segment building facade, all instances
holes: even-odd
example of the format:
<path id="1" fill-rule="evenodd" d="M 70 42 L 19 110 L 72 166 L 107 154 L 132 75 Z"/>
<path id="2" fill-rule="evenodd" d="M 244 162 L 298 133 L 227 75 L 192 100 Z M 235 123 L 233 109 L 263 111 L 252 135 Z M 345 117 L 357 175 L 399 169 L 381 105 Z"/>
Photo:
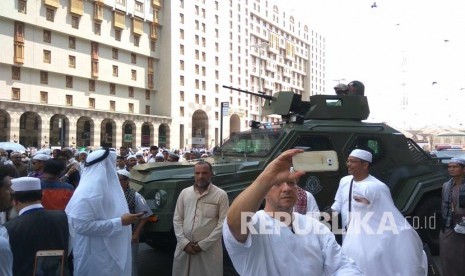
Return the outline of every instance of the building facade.
<path id="1" fill-rule="evenodd" d="M 18 142 L 26 146 L 118 147 L 124 145 L 130 147 L 157 145 L 170 148 L 208 148 L 220 144 L 221 130 L 226 139 L 231 133 L 246 129 L 250 120 L 273 122 L 280 119 L 272 116 L 261 117 L 261 101 L 259 97 L 237 92 L 223 87 L 227 86 L 269 95 L 281 90 L 293 91 L 306 99 L 313 94 L 324 93 L 325 67 L 325 40 L 321 35 L 310 30 L 309 26 L 298 20 L 282 6 L 283 2 L 258 0 L 171 0 L 14 0 L 0 2 L 1 46 L 0 63 L 0 141 Z M 229 103 L 229 113 L 222 117 L 221 103 Z"/>

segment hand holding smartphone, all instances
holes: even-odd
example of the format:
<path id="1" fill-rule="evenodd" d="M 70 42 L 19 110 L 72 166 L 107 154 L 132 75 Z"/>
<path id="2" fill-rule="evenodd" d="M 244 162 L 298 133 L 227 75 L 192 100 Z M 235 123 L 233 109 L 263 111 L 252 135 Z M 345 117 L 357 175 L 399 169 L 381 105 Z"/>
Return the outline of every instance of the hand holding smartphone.
<path id="1" fill-rule="evenodd" d="M 292 160 L 293 164 L 294 171 L 316 172 L 331 171 L 336 171 L 339 169 L 339 165 L 336 151 L 307 151 L 294 155 Z"/>

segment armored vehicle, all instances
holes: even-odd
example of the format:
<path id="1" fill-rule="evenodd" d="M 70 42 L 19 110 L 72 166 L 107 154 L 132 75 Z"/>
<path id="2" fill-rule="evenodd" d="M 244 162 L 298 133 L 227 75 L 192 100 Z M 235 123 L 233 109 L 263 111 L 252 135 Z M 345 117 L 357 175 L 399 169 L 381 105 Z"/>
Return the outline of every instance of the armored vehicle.
<path id="1" fill-rule="evenodd" d="M 367 98 L 363 96 L 314 95 L 310 97 L 310 101 L 302 101 L 299 95 L 295 95 L 291 92 L 278 92 L 272 97 L 268 97 L 263 109 L 264 115 L 274 113 L 282 116 L 283 120 L 279 125 L 262 124 L 258 122 L 251 122 L 251 130 L 233 134 L 221 147 L 216 150 L 211 160 L 214 172 L 213 182 L 227 192 L 230 202 L 254 180 L 267 164 L 285 150 L 298 147 L 303 148 L 307 151 L 336 151 L 338 169 L 306 173 L 301 179 L 299 185 L 314 195 L 321 210 L 329 209 L 333 202 L 340 178 L 347 175 L 346 159 L 351 151 L 356 148 L 369 149 L 373 154 L 373 162 L 369 172 L 388 185 L 396 205 L 418 231 L 423 240 L 428 243 L 433 251 L 438 251 L 438 244 L 441 192 L 441 186 L 448 179 L 447 170 L 443 164 L 429 155 L 412 140 L 407 138 L 400 132 L 383 123 L 362 122 L 370 115 Z M 194 163 L 168 163 L 161 165 L 140 165 L 131 171 L 132 185 L 137 186 L 153 210 L 155 218 L 144 227 L 145 241 L 152 246 L 166 246 L 166 242 L 175 242 L 172 222 L 177 198 L 181 190 L 193 184 Z"/>

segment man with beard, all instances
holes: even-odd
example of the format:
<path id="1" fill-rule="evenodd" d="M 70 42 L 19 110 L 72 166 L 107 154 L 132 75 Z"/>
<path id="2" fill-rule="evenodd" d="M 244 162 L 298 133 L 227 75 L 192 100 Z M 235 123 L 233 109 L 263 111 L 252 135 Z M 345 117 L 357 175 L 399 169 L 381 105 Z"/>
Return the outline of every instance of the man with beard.
<path id="1" fill-rule="evenodd" d="M 194 168 L 194 174 L 195 182 L 193 186 L 184 189 L 180 194 L 177 201 L 173 222 L 175 234 L 178 242 L 174 256 L 173 265 L 173 275 L 179 276 L 184 275 L 223 275 L 223 256 L 221 239 L 222 235 L 222 227 L 229 205 L 228 198 L 226 192 L 211 183 L 213 172 L 211 164 L 204 161 L 199 161 Z"/>

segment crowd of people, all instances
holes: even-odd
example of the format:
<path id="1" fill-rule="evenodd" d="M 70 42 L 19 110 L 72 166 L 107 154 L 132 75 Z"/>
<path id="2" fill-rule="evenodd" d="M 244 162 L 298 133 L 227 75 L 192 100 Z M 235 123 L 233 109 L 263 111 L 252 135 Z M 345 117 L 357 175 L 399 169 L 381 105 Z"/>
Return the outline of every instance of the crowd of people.
<path id="1" fill-rule="evenodd" d="M 194 183 L 182 191 L 177 200 L 173 222 L 177 244 L 172 266 L 173 275 L 223 275 L 223 260 L 222 239 L 236 270 L 243 275 L 428 275 L 428 261 L 419 236 L 395 206 L 388 187 L 369 173 L 373 155 L 366 149 L 354 149 L 346 160 L 348 175 L 342 178 L 331 209 L 342 216 L 343 240 L 340 246 L 331 230 L 314 215 L 319 209 L 314 196 L 296 185 L 305 172 L 293 170 L 292 157 L 304 151 L 292 148 L 274 159 L 251 184 L 230 203 L 226 192 L 211 182 L 214 172 L 211 164 L 203 160 L 196 160 L 194 167 Z M 131 169 L 138 164 L 157 162 L 179 162 L 179 154 L 152 146 L 147 154 L 141 157 L 131 153 L 123 146 L 118 152 L 107 149 L 75 152 L 67 148 L 49 153 L 40 151 L 30 157 L 32 170 L 23 162 L 21 153 L 0 154 L 3 158 L 0 167 L 0 211 L 4 214 L 0 228 L 0 275 L 34 275 L 36 270 L 58 269 L 51 264 L 36 262 L 37 252 L 47 251 L 60 252 L 65 275 L 137 275 L 138 245 L 142 230 L 152 213 L 143 196 L 130 187 Z M 443 185 L 441 248 L 444 276 L 465 275 L 465 269 L 461 258 L 465 252 L 465 235 L 457 230 L 465 216 L 465 160 L 454 158 L 449 164 L 450 181 Z M 259 209 L 264 201 L 264 210 Z"/>

